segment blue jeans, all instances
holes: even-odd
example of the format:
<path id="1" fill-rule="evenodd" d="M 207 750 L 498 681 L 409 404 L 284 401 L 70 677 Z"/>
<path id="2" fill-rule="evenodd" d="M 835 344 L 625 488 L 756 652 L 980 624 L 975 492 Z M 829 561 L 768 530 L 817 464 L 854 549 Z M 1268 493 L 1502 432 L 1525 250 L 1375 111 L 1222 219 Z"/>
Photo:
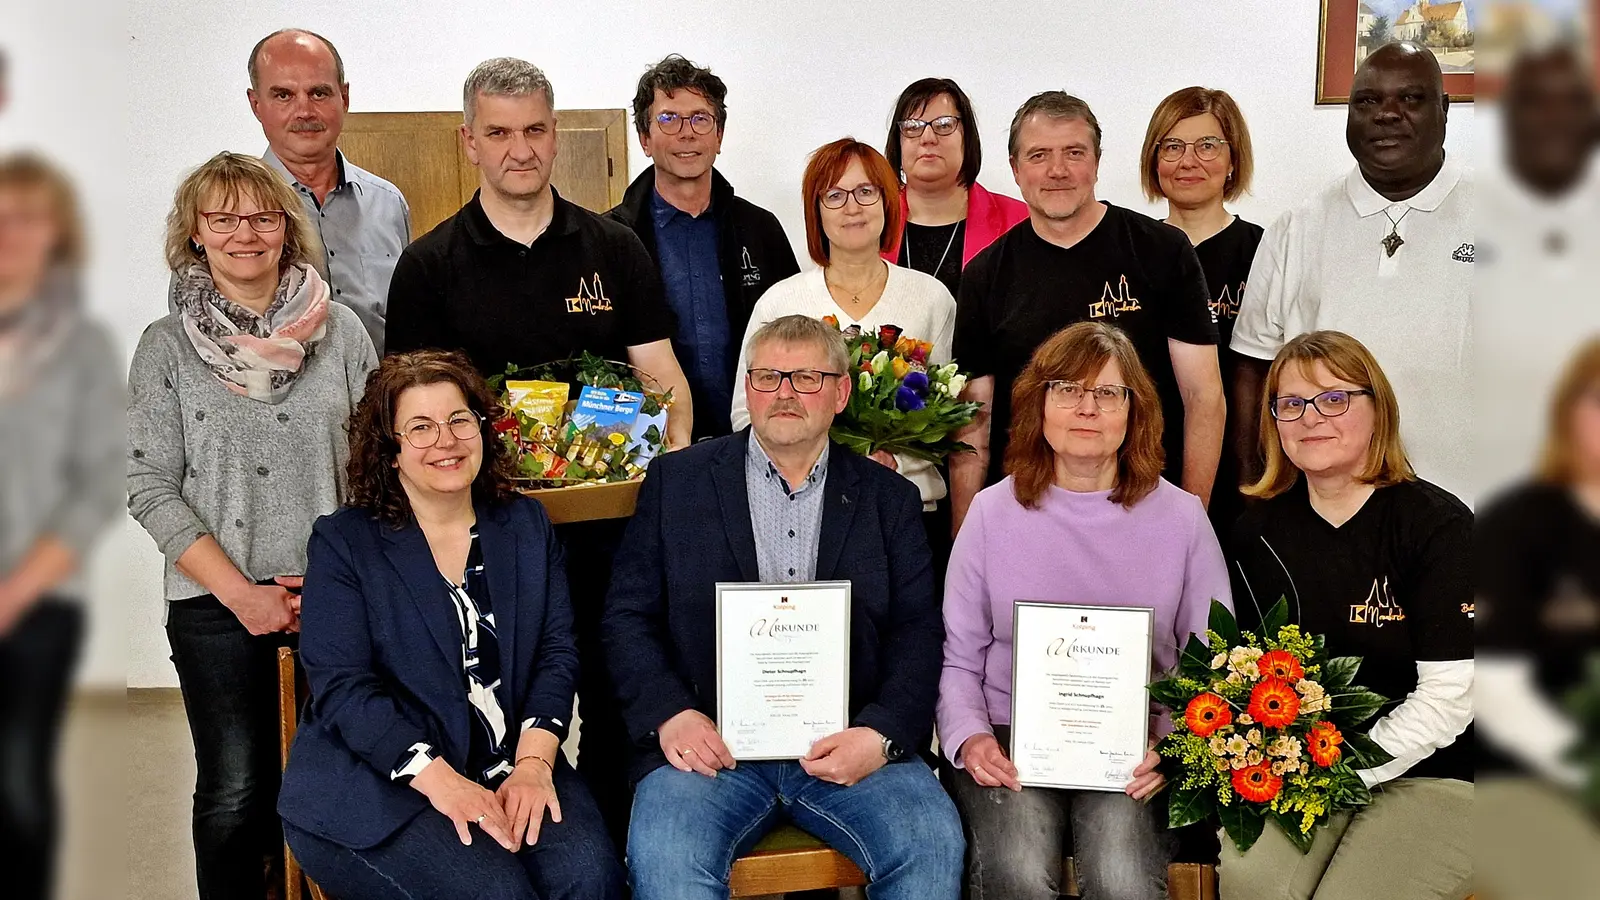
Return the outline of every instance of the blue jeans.
<path id="1" fill-rule="evenodd" d="M 745 762 L 712 778 L 663 766 L 641 780 L 635 794 L 627 854 L 635 900 L 694 900 L 729 897 L 728 879 L 734 859 L 748 852 L 766 832 L 786 819 L 848 856 L 871 880 L 866 893 L 871 900 L 956 900 L 960 894 L 964 842 L 955 808 L 925 763 L 915 759 L 884 766 L 854 786 L 844 787 L 812 778 L 795 762 Z"/>
<path id="2" fill-rule="evenodd" d="M 349 849 L 284 823 L 285 837 L 303 870 L 331 896 L 343 900 L 618 900 L 624 896 L 624 875 L 598 810 L 583 781 L 561 756 L 555 769 L 554 781 L 564 820 L 554 824 L 546 813 L 537 844 L 512 854 L 474 827 L 472 845 L 463 845 L 448 818 L 430 807 L 374 848 Z"/>

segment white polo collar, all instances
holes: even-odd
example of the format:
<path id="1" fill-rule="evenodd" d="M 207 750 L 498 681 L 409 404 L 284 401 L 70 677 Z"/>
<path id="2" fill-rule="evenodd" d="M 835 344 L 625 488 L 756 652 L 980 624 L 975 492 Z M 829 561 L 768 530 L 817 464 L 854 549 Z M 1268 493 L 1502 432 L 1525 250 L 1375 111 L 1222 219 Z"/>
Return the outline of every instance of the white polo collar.
<path id="1" fill-rule="evenodd" d="M 1426 187 L 1411 198 L 1399 201 L 1391 200 L 1379 193 L 1364 179 L 1358 165 L 1351 170 L 1346 179 L 1346 192 L 1359 217 L 1364 218 L 1376 215 L 1396 205 L 1432 212 L 1442 204 L 1462 178 L 1462 166 L 1447 154 L 1441 169 Z"/>

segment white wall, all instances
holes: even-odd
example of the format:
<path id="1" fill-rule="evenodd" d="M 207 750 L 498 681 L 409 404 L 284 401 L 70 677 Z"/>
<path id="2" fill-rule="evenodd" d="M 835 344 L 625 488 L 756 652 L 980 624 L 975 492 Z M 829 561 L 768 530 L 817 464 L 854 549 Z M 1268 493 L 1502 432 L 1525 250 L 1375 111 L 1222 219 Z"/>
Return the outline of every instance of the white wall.
<path id="1" fill-rule="evenodd" d="M 1257 156 L 1256 192 L 1237 207 L 1242 216 L 1262 223 L 1352 165 L 1343 141 L 1343 109 L 1313 106 L 1318 3 L 1262 0 L 1204 4 L 1179 0 L 1114 3 L 1067 0 L 1010 5 L 954 0 L 833 0 L 780 4 L 721 0 L 537 2 L 454 0 L 450 3 L 339 2 L 176 3 L 134 0 L 129 19 L 130 76 L 119 87 L 135 122 L 126 147 L 114 151 L 131 166 L 127 186 L 136 213 L 125 219 L 127 255 L 120 261 L 118 325 L 130 350 L 143 325 L 163 312 L 165 277 L 159 254 L 161 222 L 182 172 L 222 149 L 259 152 L 265 144 L 244 100 L 246 55 L 261 35 L 290 24 L 318 30 L 338 45 L 347 65 L 355 111 L 459 109 L 461 82 L 477 61 L 509 54 L 532 60 L 552 77 L 559 108 L 628 107 L 639 72 L 670 51 L 711 66 L 730 85 L 730 118 L 720 168 L 745 197 L 776 212 L 804 258 L 798 183 L 808 151 L 846 133 L 881 146 L 894 97 L 910 80 L 929 75 L 953 76 L 974 98 L 988 154 L 982 181 L 989 187 L 1016 194 L 1005 159 L 1006 126 L 1019 102 L 1038 90 L 1062 87 L 1093 106 L 1106 133 L 1100 197 L 1145 210 L 1138 191 L 1136 158 L 1149 114 L 1161 96 L 1192 83 L 1224 88 L 1235 96 L 1252 124 Z M 129 605 L 130 686 L 174 684 L 161 625 L 159 562 L 148 540 L 130 525 L 123 600 Z M 1464 157 L 1472 145 L 1473 109 L 1465 104 L 1452 110 L 1449 148 Z M 646 163 L 635 145 L 630 168 L 637 173 Z"/>

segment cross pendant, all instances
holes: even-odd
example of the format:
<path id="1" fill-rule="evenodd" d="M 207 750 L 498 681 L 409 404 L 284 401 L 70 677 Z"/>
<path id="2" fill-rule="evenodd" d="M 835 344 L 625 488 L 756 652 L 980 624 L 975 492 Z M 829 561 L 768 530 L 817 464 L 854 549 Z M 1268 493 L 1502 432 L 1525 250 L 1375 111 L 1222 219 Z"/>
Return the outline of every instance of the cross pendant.
<path id="1" fill-rule="evenodd" d="M 1397 230 L 1392 230 L 1381 242 L 1386 252 L 1387 256 L 1392 258 L 1401 245 L 1405 243 L 1404 239 L 1398 235 Z"/>

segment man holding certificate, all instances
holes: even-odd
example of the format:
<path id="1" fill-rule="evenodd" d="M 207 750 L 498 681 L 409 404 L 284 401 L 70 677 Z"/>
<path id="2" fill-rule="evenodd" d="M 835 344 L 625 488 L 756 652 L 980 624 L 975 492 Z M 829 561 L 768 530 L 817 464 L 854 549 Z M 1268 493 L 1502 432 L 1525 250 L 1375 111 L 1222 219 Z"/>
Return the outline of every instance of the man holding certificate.
<path id="1" fill-rule="evenodd" d="M 603 623 L 604 641 L 635 752 L 636 792 L 627 853 L 636 900 L 726 898 L 731 864 L 776 825 L 788 819 L 850 857 L 871 880 L 874 900 L 954 900 L 959 896 L 964 844 L 955 808 L 917 752 L 930 743 L 943 633 L 917 488 L 893 472 L 828 440 L 829 426 L 848 401 L 851 381 L 843 338 L 834 327 L 803 316 L 785 316 L 758 329 L 745 349 L 751 428 L 654 460 L 616 560 Z"/>
<path id="2" fill-rule="evenodd" d="M 1160 398 L 1126 334 L 1103 323 L 1079 323 L 1061 331 L 1040 346 L 1014 385 L 1005 480 L 977 494 L 954 545 L 944 606 L 947 633 L 937 709 L 941 749 L 956 769 L 947 780 L 968 834 L 970 898 L 1053 898 L 1059 893 L 1063 856 L 1075 857 L 1082 896 L 1126 900 L 1166 898 L 1166 871 L 1178 847 L 1162 802 L 1145 803 L 1165 785 L 1151 744 L 1172 728 L 1165 716 L 1153 715 L 1145 688 L 1154 673 L 1172 669 L 1192 633 L 1204 634 L 1211 599 L 1230 603 L 1229 576 L 1202 501 L 1162 479 Z"/>

